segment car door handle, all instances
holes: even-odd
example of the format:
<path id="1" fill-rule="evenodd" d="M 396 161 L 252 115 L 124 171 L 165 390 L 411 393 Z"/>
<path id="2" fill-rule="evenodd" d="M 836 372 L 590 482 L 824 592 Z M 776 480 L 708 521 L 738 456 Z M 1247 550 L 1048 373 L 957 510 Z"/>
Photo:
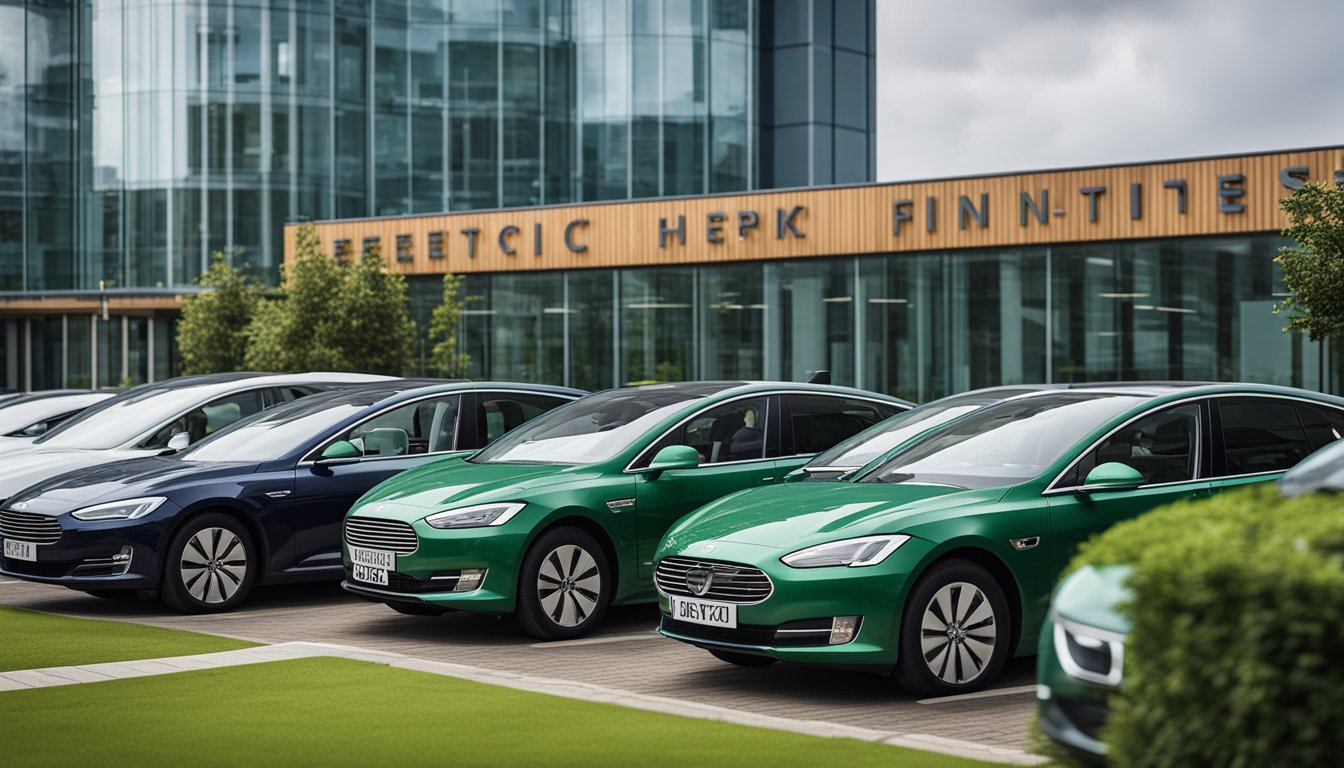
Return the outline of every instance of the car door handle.
<path id="1" fill-rule="evenodd" d="M 765 477 L 761 478 L 762 483 L 763 482 L 772 482 L 776 480 L 776 478 L 774 477 Z"/>

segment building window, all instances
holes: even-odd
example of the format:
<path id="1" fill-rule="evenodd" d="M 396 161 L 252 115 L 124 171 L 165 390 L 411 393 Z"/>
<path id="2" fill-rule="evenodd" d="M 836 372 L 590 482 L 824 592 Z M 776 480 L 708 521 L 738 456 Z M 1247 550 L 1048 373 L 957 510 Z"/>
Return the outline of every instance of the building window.
<path id="1" fill-rule="evenodd" d="M 413 261 L 413 240 L 411 235 L 407 234 L 400 234 L 396 236 L 396 257 L 398 262 L 409 262 Z"/>
<path id="2" fill-rule="evenodd" d="M 352 242 L 348 239 L 338 239 L 333 242 L 333 258 L 338 262 L 348 260 L 352 255 Z"/>
<path id="3" fill-rule="evenodd" d="M 443 247 L 444 243 L 443 231 L 431 232 L 428 235 L 429 259 L 443 259 L 445 256 Z"/>
<path id="4" fill-rule="evenodd" d="M 380 239 L 377 235 L 363 238 L 362 254 L 365 256 L 373 255 L 380 250 Z"/>

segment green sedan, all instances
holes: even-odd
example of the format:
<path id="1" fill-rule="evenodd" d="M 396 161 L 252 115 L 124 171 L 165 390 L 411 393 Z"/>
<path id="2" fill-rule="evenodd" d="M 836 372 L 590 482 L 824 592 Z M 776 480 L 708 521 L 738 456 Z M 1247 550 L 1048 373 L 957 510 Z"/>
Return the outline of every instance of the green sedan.
<path id="1" fill-rule="evenodd" d="M 517 615 L 523 630 L 544 640 L 580 637 L 599 624 L 609 604 L 655 602 L 652 556 L 667 527 L 697 507 L 734 491 L 775 483 L 822 451 L 911 406 L 906 402 L 880 394 L 826 385 L 776 383 L 702 382 L 634 387 L 600 392 L 556 409 L 520 427 L 471 457 L 437 462 L 401 474 L 369 491 L 349 512 L 344 528 L 345 589 L 407 614 L 437 614 L 452 610 Z"/>
<path id="2" fill-rule="evenodd" d="M 867 452 L 865 465 L 837 467 L 836 452 L 862 455 L 862 444 L 841 446 L 804 470 L 811 481 L 739 492 L 707 505 L 670 528 L 655 557 L 664 635 L 705 648 L 727 662 L 748 665 L 787 661 L 865 666 L 892 672 L 902 687 L 922 695 L 974 692 L 993 681 L 1009 656 L 1033 654 L 1053 582 L 1081 541 L 1114 523 L 1173 500 L 1206 496 L 1227 487 L 1274 479 L 1318 446 L 1344 435 L 1344 399 L 1277 386 L 1157 384 L 1018 387 L 937 401 L 891 420 L 865 435 L 888 450 Z"/>

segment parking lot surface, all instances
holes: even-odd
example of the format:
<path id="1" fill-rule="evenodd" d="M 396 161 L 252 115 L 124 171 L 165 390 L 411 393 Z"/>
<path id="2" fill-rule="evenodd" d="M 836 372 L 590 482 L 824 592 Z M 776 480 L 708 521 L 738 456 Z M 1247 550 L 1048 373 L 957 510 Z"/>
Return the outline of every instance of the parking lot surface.
<path id="1" fill-rule="evenodd" d="M 511 619 L 455 614 L 439 617 L 410 617 L 348 595 L 332 584 L 260 588 L 240 610 L 222 615 L 186 616 L 172 612 L 157 601 L 111 602 L 57 587 L 0 579 L 0 604 L 81 617 L 126 620 L 152 625 L 219 634 L 268 643 L 299 641 L 335 643 L 496 670 L 583 682 L 637 693 L 681 699 L 779 717 L 827 722 L 906 734 L 924 734 L 1001 748 L 1024 749 L 1033 702 L 1034 658 L 1011 660 L 1001 679 L 987 693 L 922 702 L 896 688 L 888 678 L 873 674 L 779 664 L 766 668 L 738 668 L 718 661 L 702 650 L 655 635 L 658 612 L 654 606 L 613 609 L 596 635 L 582 640 L 541 643 L 520 633 Z"/>

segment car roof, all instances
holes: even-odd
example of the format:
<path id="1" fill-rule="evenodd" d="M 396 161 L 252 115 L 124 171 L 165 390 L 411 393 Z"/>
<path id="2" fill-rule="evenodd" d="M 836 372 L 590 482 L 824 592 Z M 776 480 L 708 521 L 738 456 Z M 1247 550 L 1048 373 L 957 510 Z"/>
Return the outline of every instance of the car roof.
<path id="1" fill-rule="evenodd" d="M 1109 381 L 1097 382 L 1007 385 L 963 392 L 943 399 L 976 397 L 1006 399 L 1069 391 L 1079 391 L 1141 397 L 1154 399 L 1177 395 L 1195 396 L 1243 393 L 1311 398 L 1344 406 L 1344 398 L 1303 389 L 1268 384 L 1195 381 Z"/>
<path id="2" fill-rule="evenodd" d="M 516 382 L 483 382 L 458 380 L 411 379 L 399 379 L 362 385 L 309 396 L 292 402 L 324 402 L 333 404 L 379 406 L 435 394 L 456 392 L 500 390 L 513 390 L 578 398 L 587 394 L 585 390 L 548 385 L 529 384 Z"/>
<path id="3" fill-rule="evenodd" d="M 684 393 L 692 397 L 707 397 L 723 393 L 748 393 L 765 390 L 771 391 L 782 390 L 836 394 L 845 394 L 913 406 L 913 404 L 899 398 L 881 393 L 844 386 L 783 381 L 765 381 L 726 380 L 714 381 L 676 382 L 640 385 L 613 389 L 604 392 L 627 391 L 671 391 Z"/>
<path id="4" fill-rule="evenodd" d="M 61 389 L 59 390 L 45 390 L 22 394 L 18 396 L 0 401 L 0 408 L 12 407 L 17 405 L 53 399 L 95 395 L 102 399 L 115 395 L 110 392 L 97 392 L 85 389 Z"/>

